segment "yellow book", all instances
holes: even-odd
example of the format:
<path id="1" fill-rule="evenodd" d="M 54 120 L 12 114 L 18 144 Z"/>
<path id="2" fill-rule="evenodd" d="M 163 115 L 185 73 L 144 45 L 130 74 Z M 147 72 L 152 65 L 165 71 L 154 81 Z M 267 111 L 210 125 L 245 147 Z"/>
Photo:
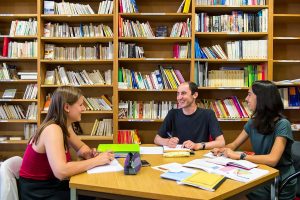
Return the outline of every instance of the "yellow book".
<path id="1" fill-rule="evenodd" d="M 186 0 L 185 3 L 183 11 L 183 13 L 188 13 L 189 12 L 190 4 L 191 0 Z"/>
<path id="2" fill-rule="evenodd" d="M 192 175 L 181 181 L 184 184 L 189 185 L 200 188 L 206 190 L 210 191 L 214 191 L 224 182 L 226 178 L 224 176 L 216 174 L 212 174 L 204 171 L 200 171 Z"/>

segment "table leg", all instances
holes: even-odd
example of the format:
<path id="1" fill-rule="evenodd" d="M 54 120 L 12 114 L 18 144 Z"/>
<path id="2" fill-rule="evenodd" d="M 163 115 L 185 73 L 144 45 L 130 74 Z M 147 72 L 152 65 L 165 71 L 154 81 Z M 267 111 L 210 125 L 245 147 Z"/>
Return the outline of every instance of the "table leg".
<path id="1" fill-rule="evenodd" d="M 73 200 L 77 200 L 76 188 L 75 190 L 75 188 L 71 188 L 70 191 L 70 199 Z"/>
<path id="2" fill-rule="evenodd" d="M 274 181 L 271 185 L 271 200 L 278 200 L 278 195 L 279 181 L 279 177 L 275 177 Z"/>

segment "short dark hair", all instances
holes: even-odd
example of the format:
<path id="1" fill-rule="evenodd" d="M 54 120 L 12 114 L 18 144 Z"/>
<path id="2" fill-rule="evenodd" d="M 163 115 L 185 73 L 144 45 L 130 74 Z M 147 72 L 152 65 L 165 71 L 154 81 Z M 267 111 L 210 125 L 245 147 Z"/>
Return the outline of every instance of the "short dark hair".
<path id="1" fill-rule="evenodd" d="M 278 118 L 284 118 L 283 113 L 284 108 L 283 105 L 279 91 L 276 85 L 270 81 L 266 80 L 261 80 L 259 81 L 255 81 L 252 86 L 252 90 L 253 92 L 256 96 L 256 108 L 253 114 L 253 123 L 254 127 L 258 130 L 259 133 L 266 134 L 272 134 L 275 128 L 275 119 Z"/>
<path id="2" fill-rule="evenodd" d="M 186 82 L 189 86 L 189 88 L 191 91 L 192 96 L 195 92 L 198 92 L 198 87 L 194 82 L 188 81 L 190 82 Z"/>

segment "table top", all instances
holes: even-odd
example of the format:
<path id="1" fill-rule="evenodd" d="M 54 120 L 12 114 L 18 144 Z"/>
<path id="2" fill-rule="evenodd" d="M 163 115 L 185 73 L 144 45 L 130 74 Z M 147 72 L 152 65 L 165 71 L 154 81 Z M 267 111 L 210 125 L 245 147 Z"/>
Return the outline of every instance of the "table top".
<path id="1" fill-rule="evenodd" d="M 244 191 L 252 188 L 260 184 L 271 180 L 278 176 L 279 174 L 278 170 L 264 165 L 259 165 L 259 168 L 268 170 L 270 173 L 258 179 L 248 183 L 244 183 L 236 181 L 227 178 L 224 183 L 213 192 L 207 191 L 197 188 L 189 186 L 176 184 L 176 181 L 160 178 L 160 176 L 163 172 L 153 169 L 150 167 L 142 167 L 141 171 L 136 175 L 124 175 L 124 171 L 93 174 L 84 173 L 71 177 L 70 182 L 70 188 L 98 192 L 102 192 L 114 194 L 147 198 L 160 199 L 198 199 L 224 199 L 238 194 Z M 147 160 L 152 166 L 155 166 L 175 162 L 183 164 L 194 159 L 200 158 L 209 151 L 195 151 L 195 155 L 188 157 L 167 158 L 160 155 L 141 155 L 141 159 Z M 124 159 L 118 159 L 122 166 L 124 163 Z"/>

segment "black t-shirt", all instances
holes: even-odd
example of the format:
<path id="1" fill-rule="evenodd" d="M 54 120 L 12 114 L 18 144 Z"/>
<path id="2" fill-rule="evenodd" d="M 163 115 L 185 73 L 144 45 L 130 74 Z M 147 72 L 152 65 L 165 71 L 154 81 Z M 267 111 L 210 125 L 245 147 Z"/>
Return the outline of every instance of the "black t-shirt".
<path id="1" fill-rule="evenodd" d="M 211 109 L 204 109 L 198 108 L 193 114 L 189 115 L 185 115 L 181 109 L 173 109 L 169 111 L 163 123 L 160 128 L 158 133 L 161 137 L 165 138 L 169 137 L 167 133 L 168 132 L 174 137 L 179 137 L 179 144 L 182 144 L 185 140 L 190 140 L 196 143 L 205 142 L 209 141 L 210 135 L 214 139 L 219 136 L 223 134 L 217 119 L 214 113 Z"/>

